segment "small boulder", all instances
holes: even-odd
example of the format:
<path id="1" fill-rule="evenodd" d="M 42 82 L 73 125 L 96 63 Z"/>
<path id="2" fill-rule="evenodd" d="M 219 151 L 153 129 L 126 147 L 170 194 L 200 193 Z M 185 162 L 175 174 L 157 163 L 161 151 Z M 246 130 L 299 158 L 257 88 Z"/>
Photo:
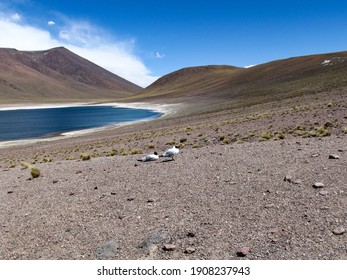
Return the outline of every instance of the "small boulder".
<path id="1" fill-rule="evenodd" d="M 316 182 L 312 185 L 314 189 L 315 188 L 322 188 L 326 186 L 322 183 L 320 182 Z"/>
<path id="2" fill-rule="evenodd" d="M 329 157 L 329 159 L 338 159 L 341 157 L 338 155 L 334 154 L 330 154 Z"/>

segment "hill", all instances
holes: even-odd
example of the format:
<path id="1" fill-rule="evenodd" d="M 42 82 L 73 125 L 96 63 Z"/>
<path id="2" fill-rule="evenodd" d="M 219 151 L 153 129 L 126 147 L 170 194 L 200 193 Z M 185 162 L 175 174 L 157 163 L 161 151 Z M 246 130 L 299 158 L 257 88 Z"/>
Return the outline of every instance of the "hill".
<path id="1" fill-rule="evenodd" d="M 22 102 L 29 101 L 33 102 L 52 101 L 70 101 L 111 99 L 123 97 L 131 95 L 142 89 L 140 87 L 110 72 L 62 47 L 59 47 L 43 51 L 19 51 L 15 49 L 8 49 L 0 48 L 0 102 L 4 103 L 9 102 Z"/>
<path id="2" fill-rule="evenodd" d="M 347 51 L 343 52 L 297 57 L 274 61 L 249 68 L 240 68 L 229 66 L 205 66 L 185 68 L 166 75 L 162 77 L 141 92 L 135 98 L 141 98 L 145 100 L 181 102 L 191 102 L 195 104 L 203 102 L 206 105 L 226 106 L 232 104 L 236 107 L 236 104 L 256 104 L 269 101 L 273 101 L 292 97 L 344 89 L 347 85 Z"/>

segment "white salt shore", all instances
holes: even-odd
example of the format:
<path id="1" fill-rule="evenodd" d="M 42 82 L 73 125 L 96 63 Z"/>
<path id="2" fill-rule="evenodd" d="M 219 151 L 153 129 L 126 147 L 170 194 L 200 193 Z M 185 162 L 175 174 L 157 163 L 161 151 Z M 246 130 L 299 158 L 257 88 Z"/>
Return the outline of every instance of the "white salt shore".
<path id="1" fill-rule="evenodd" d="M 140 102 L 135 103 L 97 103 L 99 104 L 91 103 L 57 103 L 53 104 L 45 103 L 19 104 L 0 104 L 0 111 L 16 110 L 25 109 L 34 109 L 57 108 L 77 107 L 86 106 L 111 106 L 119 108 L 124 108 L 145 109 L 154 111 L 163 114 L 160 117 L 166 116 L 175 112 L 174 108 L 181 104 L 156 104 Z M 153 120 L 153 118 L 148 118 L 136 121 L 118 123 L 111 125 L 95 128 L 65 132 L 53 137 L 45 138 L 38 138 L 18 140 L 0 142 L 0 148 L 13 147 L 11 146 L 24 145 L 31 144 L 43 141 L 54 141 L 69 137 L 75 137 L 91 133 L 96 132 L 102 131 L 106 129 L 118 127 L 136 123 L 139 122 L 143 122 Z"/>

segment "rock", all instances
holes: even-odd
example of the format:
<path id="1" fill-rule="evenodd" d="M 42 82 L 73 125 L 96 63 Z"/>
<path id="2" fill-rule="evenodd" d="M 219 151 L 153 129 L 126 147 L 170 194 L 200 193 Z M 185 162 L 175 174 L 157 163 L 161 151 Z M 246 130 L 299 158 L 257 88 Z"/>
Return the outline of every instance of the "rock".
<path id="1" fill-rule="evenodd" d="M 77 174 L 81 174 L 83 172 L 81 170 L 77 170 L 76 173 Z"/>
<path id="2" fill-rule="evenodd" d="M 195 252 L 197 250 L 195 248 L 191 247 L 187 247 L 184 252 L 184 253 L 189 254 L 191 254 Z"/>
<path id="3" fill-rule="evenodd" d="M 176 248 L 177 247 L 173 244 L 164 244 L 163 246 L 163 250 L 166 251 L 174 251 Z"/>
<path id="4" fill-rule="evenodd" d="M 195 237 L 195 233 L 191 232 L 188 232 L 187 235 L 187 237 Z"/>
<path id="5" fill-rule="evenodd" d="M 329 159 L 338 159 L 341 157 L 338 155 L 334 154 L 330 154 L 329 157 Z"/>
<path id="6" fill-rule="evenodd" d="M 103 260 L 114 259 L 116 256 L 119 248 L 118 243 L 116 240 L 110 240 L 110 241 L 100 246 L 96 251 L 96 258 L 99 260 Z"/>
<path id="7" fill-rule="evenodd" d="M 154 199 L 150 198 L 148 200 L 147 198 L 147 203 L 153 203 L 154 201 Z"/>
<path id="8" fill-rule="evenodd" d="M 293 179 L 291 175 L 287 175 L 284 177 L 284 181 L 286 182 L 290 182 L 289 183 L 293 182 Z"/>
<path id="9" fill-rule="evenodd" d="M 132 197 L 130 197 L 126 199 L 128 200 L 126 201 L 132 201 L 136 198 Z"/>
<path id="10" fill-rule="evenodd" d="M 326 186 L 322 183 L 320 182 L 316 182 L 312 185 L 314 189 L 315 188 L 322 188 Z"/>
<path id="11" fill-rule="evenodd" d="M 302 181 L 299 179 L 297 179 L 293 181 L 293 184 L 298 185 L 302 185 Z"/>
<path id="12" fill-rule="evenodd" d="M 14 191 L 11 190 L 6 193 L 8 194 L 12 194 Z"/>
<path id="13" fill-rule="evenodd" d="M 332 231 L 333 234 L 336 235 L 340 235 L 344 234 L 347 230 L 346 229 L 342 227 L 337 227 L 339 228 L 336 228 L 333 230 Z"/>
<path id="14" fill-rule="evenodd" d="M 323 190 L 318 193 L 323 196 L 324 196 L 328 194 L 328 191 L 323 191 Z"/>
<path id="15" fill-rule="evenodd" d="M 264 206 L 264 207 L 268 209 L 273 208 L 276 206 L 273 204 L 268 204 Z"/>
<path id="16" fill-rule="evenodd" d="M 240 248 L 236 253 L 237 253 L 237 256 L 242 257 L 244 257 L 248 255 L 250 251 L 250 247 L 244 247 Z"/>
<path id="17" fill-rule="evenodd" d="M 53 184 L 55 184 L 59 182 L 58 180 L 53 180 Z"/>

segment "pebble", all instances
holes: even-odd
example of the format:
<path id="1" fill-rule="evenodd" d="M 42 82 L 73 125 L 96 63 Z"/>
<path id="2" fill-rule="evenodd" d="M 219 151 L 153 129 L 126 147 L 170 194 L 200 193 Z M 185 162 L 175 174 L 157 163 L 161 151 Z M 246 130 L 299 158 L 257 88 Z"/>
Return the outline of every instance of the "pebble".
<path id="1" fill-rule="evenodd" d="M 173 244 L 164 244 L 163 246 L 163 250 L 168 251 L 174 251 L 176 248 L 177 247 Z"/>
<path id="2" fill-rule="evenodd" d="M 154 201 L 154 199 L 150 198 L 148 200 L 147 198 L 147 203 L 153 203 Z"/>
<path id="3" fill-rule="evenodd" d="M 264 207 L 268 209 L 269 208 L 273 208 L 276 206 L 273 204 L 268 204 L 264 206 Z"/>
<path id="4" fill-rule="evenodd" d="M 322 188 L 326 186 L 322 183 L 320 182 L 316 182 L 312 185 L 314 189 L 315 188 Z"/>
<path id="5" fill-rule="evenodd" d="M 237 252 L 237 256 L 242 257 L 244 257 L 248 255 L 250 251 L 250 247 L 244 247 L 240 248 Z"/>
<path id="6" fill-rule="evenodd" d="M 12 194 L 14 191 L 11 190 L 6 193 L 8 194 Z"/>
<path id="7" fill-rule="evenodd" d="M 188 232 L 187 235 L 187 237 L 195 237 L 195 233 L 191 232 Z"/>
<path id="8" fill-rule="evenodd" d="M 329 154 L 329 159 L 339 159 L 340 157 L 340 156 L 335 154 L 331 154 L 330 156 Z"/>
<path id="9" fill-rule="evenodd" d="M 130 197 L 126 199 L 128 200 L 126 201 L 132 201 L 136 198 L 132 197 Z"/>
<path id="10" fill-rule="evenodd" d="M 291 175 L 287 175 L 284 177 L 284 181 L 286 182 L 290 182 L 289 183 L 293 182 L 293 179 Z"/>
<path id="11" fill-rule="evenodd" d="M 58 180 L 53 180 L 53 184 L 55 184 L 59 182 Z"/>
<path id="12" fill-rule="evenodd" d="M 328 194 L 328 191 L 325 191 L 323 190 L 318 193 L 323 196 L 324 196 Z"/>
<path id="13" fill-rule="evenodd" d="M 342 227 L 337 227 L 339 228 L 336 228 L 333 230 L 332 231 L 333 234 L 336 235 L 341 235 L 345 233 L 346 231 L 346 229 Z"/>
<path id="14" fill-rule="evenodd" d="M 191 247 L 187 247 L 184 252 L 184 253 L 189 254 L 191 254 L 195 252 L 197 250 L 195 248 Z"/>

